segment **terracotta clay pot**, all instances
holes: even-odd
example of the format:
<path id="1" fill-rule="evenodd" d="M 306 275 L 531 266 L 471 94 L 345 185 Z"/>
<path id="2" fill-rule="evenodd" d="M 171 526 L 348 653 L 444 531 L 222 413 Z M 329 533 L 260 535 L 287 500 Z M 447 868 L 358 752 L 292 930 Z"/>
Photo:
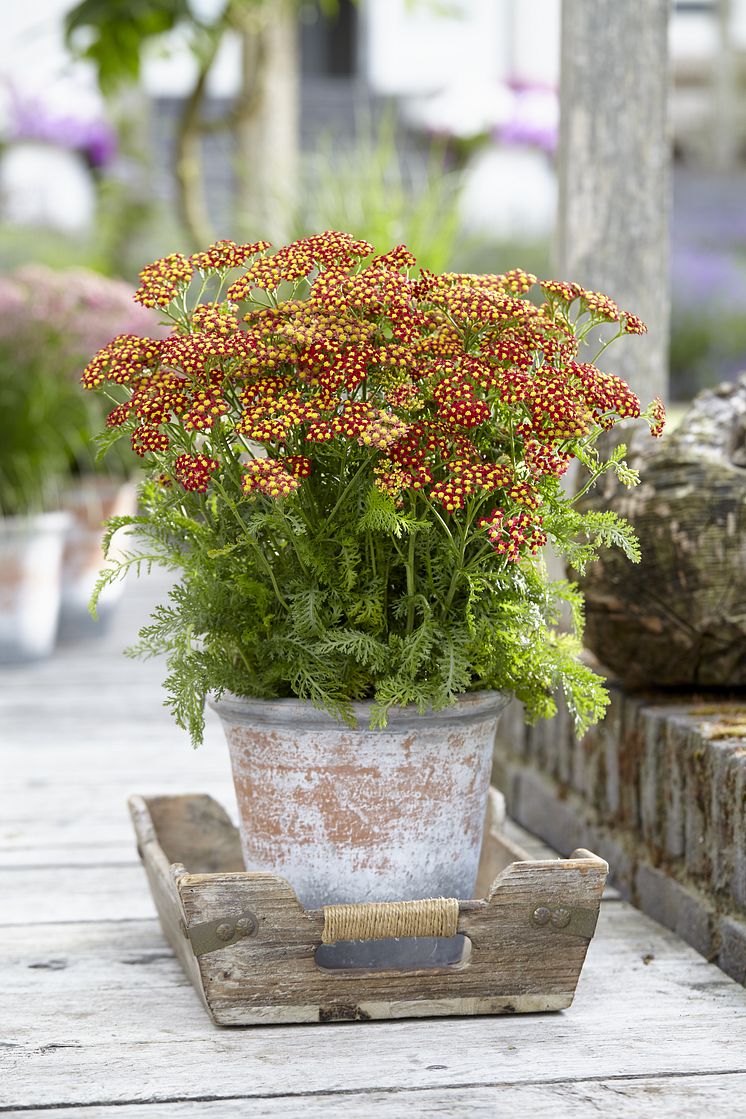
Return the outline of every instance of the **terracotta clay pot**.
<path id="1" fill-rule="evenodd" d="M 52 651 L 57 631 L 60 600 L 61 564 L 65 535 L 69 526 L 69 518 L 65 513 L 56 513 L 0 518 L 0 664 L 23 663 L 48 656 Z"/>
<path id="2" fill-rule="evenodd" d="M 117 581 L 106 588 L 99 600 L 96 621 L 91 616 L 87 608 L 99 574 L 105 562 L 102 550 L 103 525 L 110 517 L 135 514 L 137 507 L 137 491 L 134 483 L 126 483 L 113 479 L 92 477 L 83 480 L 65 494 L 64 506 L 72 518 L 64 552 L 60 622 L 60 639 L 71 640 L 105 633 L 124 589 L 124 581 Z"/>
<path id="3" fill-rule="evenodd" d="M 384 730 L 370 730 L 370 704 L 353 705 L 358 727 L 351 728 L 295 698 L 267 702 L 227 696 L 211 703 L 221 718 L 229 747 L 238 804 L 243 851 L 247 869 L 272 871 L 288 880 L 306 909 L 333 903 L 408 900 L 438 896 L 471 898 L 475 887 L 497 721 L 510 696 L 496 691 L 466 694 L 453 707 L 420 715 L 414 708 L 394 709 Z"/>

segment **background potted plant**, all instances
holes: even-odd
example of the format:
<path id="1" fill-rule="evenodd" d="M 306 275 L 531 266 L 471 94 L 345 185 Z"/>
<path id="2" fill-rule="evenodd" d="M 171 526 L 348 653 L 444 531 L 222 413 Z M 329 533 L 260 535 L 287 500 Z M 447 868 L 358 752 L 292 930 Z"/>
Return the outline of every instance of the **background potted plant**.
<path id="1" fill-rule="evenodd" d="M 129 285 L 83 269 L 56 271 L 40 265 L 20 268 L 0 281 L 0 391 L 2 398 L 0 465 L 0 503 L 4 516 L 4 611 L 7 619 L 6 658 L 11 660 L 48 652 L 53 642 L 61 594 L 61 625 L 64 636 L 97 633 L 86 608 L 102 563 L 103 522 L 111 515 L 135 512 L 136 500 L 130 456 L 113 454 L 104 468 L 97 460 L 91 436 L 101 425 L 105 411 L 96 398 L 82 399 L 77 384 L 80 366 L 92 349 L 104 344 L 113 332 L 142 333 L 159 329 L 156 318 L 132 302 Z M 109 589 L 102 604 L 104 617 L 109 614 L 121 591 L 121 585 Z M 65 534 L 60 584 L 56 555 L 63 530 Z M 36 573 L 21 580 L 20 571 L 30 563 Z M 22 548 L 27 560 L 20 561 L 16 548 Z"/>
<path id="2" fill-rule="evenodd" d="M 100 591 L 133 567 L 161 563 L 181 576 L 141 634 L 140 652 L 167 655 L 169 702 L 177 722 L 200 742 L 207 696 L 222 719 L 232 758 L 246 866 L 284 874 L 307 907 L 334 901 L 389 900 L 444 894 L 467 897 L 473 892 L 497 717 L 510 694 L 519 696 L 532 718 L 555 713 L 554 691 L 563 690 L 580 731 L 601 716 L 607 702 L 602 682 L 578 659 L 582 603 L 571 583 L 549 581 L 540 554 L 548 539 L 580 569 L 605 545 L 618 545 L 636 560 L 636 542 L 625 522 L 610 512 L 582 513 L 560 480 L 573 458 L 588 472 L 588 485 L 610 470 L 629 486 L 637 481 L 618 448 L 605 460 L 596 451 L 599 435 L 621 417 L 646 416 L 655 435 L 663 428 L 660 400 L 644 411 L 626 383 L 579 359 L 579 347 L 594 334 L 643 333 L 644 325 L 604 296 L 561 282 L 542 283 L 537 304 L 526 298 L 536 279 L 518 270 L 496 277 L 417 272 L 413 255 L 402 245 L 381 256 L 351 236 L 328 231 L 267 255 L 268 245 L 221 242 L 189 258 L 176 253 L 145 268 L 136 300 L 161 310 L 173 329 L 164 341 L 121 336 L 97 353 L 86 368 L 82 383 L 111 397 L 107 442 L 126 436 L 153 472 L 142 488 L 142 515 L 111 520 L 110 533 L 128 525 L 138 544 L 101 573 Z M 555 622 L 568 602 L 575 632 L 559 632 Z"/>
<path id="3" fill-rule="evenodd" d="M 86 402 L 80 400 L 71 381 L 51 373 L 41 349 L 25 349 L 18 363 L 16 346 L 6 338 L 0 340 L 0 663 L 16 663 L 48 655 L 54 644 L 59 609 L 62 553 L 70 517 L 61 510 L 61 494 L 69 473 L 70 456 L 83 446 L 89 430 Z M 2 283 L 0 298 L 7 313 L 13 293 Z"/>

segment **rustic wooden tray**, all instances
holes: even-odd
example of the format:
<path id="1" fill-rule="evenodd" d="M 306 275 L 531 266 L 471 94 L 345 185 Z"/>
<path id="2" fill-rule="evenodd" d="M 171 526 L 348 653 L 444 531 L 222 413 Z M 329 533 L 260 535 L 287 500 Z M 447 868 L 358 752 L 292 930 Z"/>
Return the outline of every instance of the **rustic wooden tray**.
<path id="1" fill-rule="evenodd" d="M 416 970 L 327 970 L 316 965 L 315 952 L 322 941 L 325 910 L 304 911 L 287 881 L 269 873 L 245 872 L 237 830 L 218 803 L 206 795 L 131 798 L 129 804 L 141 854 L 165 934 L 216 1025 L 241 1025 L 554 1011 L 570 1006 L 594 927 L 609 866 L 587 850 L 576 850 L 569 859 L 534 861 L 499 833 L 500 797 L 492 793 L 476 891 L 483 900 L 459 901 L 458 932 L 469 938 L 470 950 L 457 965 Z"/>

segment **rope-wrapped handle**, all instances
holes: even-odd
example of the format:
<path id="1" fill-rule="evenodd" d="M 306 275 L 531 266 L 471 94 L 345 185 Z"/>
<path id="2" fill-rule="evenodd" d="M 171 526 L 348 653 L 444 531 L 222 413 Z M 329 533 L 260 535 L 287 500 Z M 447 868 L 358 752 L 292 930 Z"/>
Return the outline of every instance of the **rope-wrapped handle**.
<path id="1" fill-rule="evenodd" d="M 324 907 L 324 924 L 321 943 L 326 944 L 350 940 L 371 940 L 389 938 L 427 936 L 450 937 L 457 935 L 459 911 L 459 900 L 451 898 L 436 898 L 413 901 L 330 905 Z"/>

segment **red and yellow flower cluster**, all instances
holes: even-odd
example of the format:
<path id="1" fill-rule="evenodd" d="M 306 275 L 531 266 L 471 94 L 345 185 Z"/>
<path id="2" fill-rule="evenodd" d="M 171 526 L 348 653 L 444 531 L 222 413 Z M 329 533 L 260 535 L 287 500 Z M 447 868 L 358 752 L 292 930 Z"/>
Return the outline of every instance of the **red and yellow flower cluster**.
<path id="1" fill-rule="evenodd" d="M 642 415 L 640 402 L 625 382 L 581 358 L 582 341 L 591 329 L 616 324 L 617 334 L 643 334 L 644 324 L 603 295 L 560 280 L 542 282 L 520 270 L 489 276 L 417 272 L 414 257 L 403 245 L 377 256 L 370 244 L 343 233 L 329 232 L 293 243 L 270 255 L 268 243 L 238 244 L 224 240 L 190 257 L 175 253 L 144 268 L 135 299 L 144 306 L 161 308 L 174 330 L 164 341 L 120 335 L 95 355 L 82 375 L 85 387 L 106 391 L 115 404 L 107 423 L 128 433 L 135 453 L 149 460 L 159 480 L 198 494 L 233 484 L 239 500 L 303 498 L 304 486 L 341 485 L 350 472 L 368 471 L 370 482 L 400 503 L 428 502 L 440 516 L 459 516 L 465 508 L 482 515 L 478 522 L 496 551 L 511 560 L 538 550 L 546 540 L 541 521 L 542 484 L 563 474 L 581 442 L 620 419 Z M 662 403 L 655 402 L 645 415 L 657 436 L 664 422 Z"/>

